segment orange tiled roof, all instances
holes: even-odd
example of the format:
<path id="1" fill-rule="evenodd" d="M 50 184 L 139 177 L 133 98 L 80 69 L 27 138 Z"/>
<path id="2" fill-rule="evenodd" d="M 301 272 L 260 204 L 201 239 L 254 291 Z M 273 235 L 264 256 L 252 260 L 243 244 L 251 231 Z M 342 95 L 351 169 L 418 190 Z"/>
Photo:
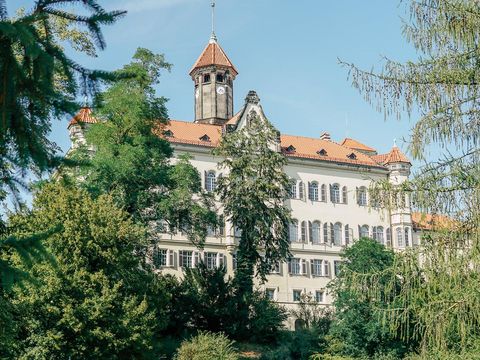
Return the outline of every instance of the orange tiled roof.
<path id="1" fill-rule="evenodd" d="M 428 214 L 417 212 L 412 212 L 412 223 L 414 228 L 424 230 L 438 230 L 450 228 L 454 226 L 456 222 L 452 219 L 447 216 L 443 215 L 433 214 Z"/>
<path id="2" fill-rule="evenodd" d="M 335 142 L 321 139 L 287 135 L 281 135 L 281 146 L 284 154 L 288 157 L 311 159 L 323 161 L 363 165 L 377 167 L 382 167 L 370 157 L 362 153 L 343 146 Z M 209 147 L 215 147 L 219 142 L 222 132 L 222 127 L 218 125 L 203 124 L 174 120 L 170 120 L 169 124 L 166 125 L 163 134 L 167 133 L 171 136 L 162 135 L 172 143 L 195 145 Z M 210 141 L 202 141 L 201 138 L 206 134 Z M 323 148 L 325 155 L 319 154 Z M 353 158 L 348 157 L 353 154 Z"/>
<path id="3" fill-rule="evenodd" d="M 222 66 L 227 67 L 232 69 L 236 76 L 239 73 L 224 51 L 219 44 L 215 41 L 211 41 L 206 47 L 193 66 L 189 74 L 191 75 L 194 70 L 198 68 L 214 65 Z"/>
<path id="4" fill-rule="evenodd" d="M 368 146 L 359 142 L 356 140 L 350 138 L 346 138 L 342 141 L 341 145 L 353 149 L 366 151 L 371 152 L 376 152 L 376 150 L 375 149 Z"/>
<path id="5" fill-rule="evenodd" d="M 81 123 L 97 123 L 97 121 L 92 115 L 92 109 L 87 106 L 83 106 L 79 111 L 70 121 L 69 123 L 69 127 L 76 124 Z"/>
<path id="6" fill-rule="evenodd" d="M 370 157 L 378 163 L 384 165 L 392 163 L 397 163 L 401 162 L 410 164 L 410 160 L 405 156 L 397 146 L 394 146 L 389 153 L 385 154 L 373 155 Z"/>

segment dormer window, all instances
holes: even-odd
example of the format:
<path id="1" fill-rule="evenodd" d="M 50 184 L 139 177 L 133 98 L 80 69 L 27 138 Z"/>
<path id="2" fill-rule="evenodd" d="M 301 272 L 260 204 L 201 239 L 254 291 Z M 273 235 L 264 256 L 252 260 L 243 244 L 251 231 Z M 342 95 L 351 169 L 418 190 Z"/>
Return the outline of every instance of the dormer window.
<path id="1" fill-rule="evenodd" d="M 211 81 L 210 74 L 205 74 L 203 77 L 203 82 L 206 83 L 210 82 Z"/>
<path id="2" fill-rule="evenodd" d="M 351 153 L 348 155 L 347 156 L 349 159 L 356 160 L 357 158 L 356 154 L 352 152 L 353 153 Z"/>
<path id="3" fill-rule="evenodd" d="M 199 138 L 200 140 L 206 142 L 210 142 L 210 137 L 206 134 L 205 134 Z"/>
<path id="4" fill-rule="evenodd" d="M 218 82 L 223 83 L 225 79 L 223 74 L 216 74 L 216 82 Z"/>
<path id="5" fill-rule="evenodd" d="M 163 134 L 167 137 L 173 137 L 174 135 L 172 131 L 170 130 L 165 130 Z"/>
<path id="6" fill-rule="evenodd" d="M 318 150 L 317 153 L 318 155 L 325 156 L 327 155 L 327 151 L 326 150 L 322 148 L 323 149 Z"/>
<path id="7" fill-rule="evenodd" d="M 296 151 L 296 148 L 292 145 L 291 145 L 287 147 L 286 150 L 288 153 L 292 153 Z"/>

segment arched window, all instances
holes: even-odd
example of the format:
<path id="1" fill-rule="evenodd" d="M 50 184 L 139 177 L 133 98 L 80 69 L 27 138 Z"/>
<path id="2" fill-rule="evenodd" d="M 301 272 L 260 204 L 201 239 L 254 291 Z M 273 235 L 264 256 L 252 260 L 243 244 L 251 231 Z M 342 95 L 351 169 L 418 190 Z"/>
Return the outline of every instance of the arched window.
<path id="1" fill-rule="evenodd" d="M 335 184 L 331 185 L 331 192 L 330 196 L 332 203 L 340 203 L 340 188 L 339 184 Z"/>
<path id="2" fill-rule="evenodd" d="M 327 200 L 327 195 L 326 186 L 327 185 L 323 184 L 321 186 L 321 200 L 322 202 L 326 202 Z"/>
<path id="3" fill-rule="evenodd" d="M 409 245 L 409 229 L 407 226 L 404 231 L 405 237 L 404 235 L 405 245 L 406 246 L 408 247 Z"/>
<path id="4" fill-rule="evenodd" d="M 300 331 L 304 329 L 306 327 L 305 322 L 304 320 L 300 319 L 296 319 L 294 324 L 295 330 L 296 331 Z M 297 301 L 299 301 L 298 299 Z M 294 300 L 295 302 L 295 299 Z"/>
<path id="5" fill-rule="evenodd" d="M 358 188 L 357 193 L 357 201 L 358 205 L 363 206 L 367 206 L 367 190 L 366 188 L 362 186 L 363 187 Z"/>
<path id="6" fill-rule="evenodd" d="M 347 188 L 348 187 L 344 186 L 342 188 L 342 203 L 347 204 L 348 200 L 348 195 Z"/>
<path id="7" fill-rule="evenodd" d="M 305 197 L 304 191 L 305 193 L 304 188 L 304 184 L 301 180 L 299 183 L 298 191 L 299 189 L 299 199 L 304 200 L 304 195 Z"/>
<path id="8" fill-rule="evenodd" d="M 321 226 L 319 221 L 315 221 L 312 223 L 311 242 L 315 244 L 319 244 L 321 240 Z"/>
<path id="9" fill-rule="evenodd" d="M 367 225 L 362 225 L 359 230 L 360 230 L 359 233 L 360 238 L 365 238 L 369 237 L 369 226 Z"/>
<path id="10" fill-rule="evenodd" d="M 335 224 L 333 228 L 333 241 L 334 245 L 339 246 L 343 245 L 342 244 L 342 224 L 337 222 Z"/>
<path id="11" fill-rule="evenodd" d="M 297 242 L 298 240 L 298 222 L 297 220 L 293 220 L 290 224 L 289 229 L 289 238 L 290 242 Z"/>
<path id="12" fill-rule="evenodd" d="M 302 221 L 301 224 L 301 241 L 305 243 L 307 242 L 307 225 L 306 221 Z"/>
<path id="13" fill-rule="evenodd" d="M 387 228 L 386 231 L 386 240 L 387 246 L 391 246 L 391 242 L 392 238 L 391 228 Z"/>
<path id="14" fill-rule="evenodd" d="M 348 223 L 346 226 L 345 224 L 345 245 L 348 245 L 350 242 L 350 231 Z"/>
<path id="15" fill-rule="evenodd" d="M 399 226 L 397 229 L 396 227 L 396 231 L 397 243 L 398 247 L 402 247 L 404 246 L 402 230 Z"/>
<path id="16" fill-rule="evenodd" d="M 309 183 L 309 191 L 308 196 L 309 194 L 309 199 L 313 201 L 318 201 L 319 199 L 319 194 L 318 183 L 314 181 L 314 182 Z"/>
<path id="17" fill-rule="evenodd" d="M 324 223 L 323 228 L 324 242 L 326 245 L 329 241 L 329 231 L 328 227 L 329 225 L 328 223 Z"/>
<path id="18" fill-rule="evenodd" d="M 214 171 L 209 171 L 206 173 L 205 184 L 205 189 L 209 192 L 214 192 L 216 188 L 216 175 Z"/>
<path id="19" fill-rule="evenodd" d="M 384 230 L 382 226 L 378 226 L 373 228 L 373 236 L 374 240 L 378 241 L 379 243 L 384 244 L 384 235 L 383 230 Z"/>

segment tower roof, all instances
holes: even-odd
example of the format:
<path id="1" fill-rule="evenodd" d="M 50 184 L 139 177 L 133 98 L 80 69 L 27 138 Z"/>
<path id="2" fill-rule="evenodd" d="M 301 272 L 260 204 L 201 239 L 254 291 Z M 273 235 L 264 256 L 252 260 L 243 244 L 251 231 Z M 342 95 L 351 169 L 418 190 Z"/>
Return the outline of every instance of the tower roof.
<path id="1" fill-rule="evenodd" d="M 68 127 L 69 127 L 76 124 L 85 123 L 97 123 L 97 121 L 92 115 L 92 110 L 91 108 L 87 106 L 83 106 L 79 111 L 70 121 Z"/>
<path id="2" fill-rule="evenodd" d="M 371 157 L 379 163 L 385 165 L 393 163 L 406 163 L 411 164 L 410 160 L 401 151 L 396 145 L 394 145 L 390 152 L 386 154 L 375 155 Z"/>
<path id="3" fill-rule="evenodd" d="M 218 43 L 215 37 L 212 37 L 207 45 L 191 69 L 189 73 L 191 75 L 197 69 L 214 65 L 219 66 L 230 68 L 234 74 L 234 76 L 239 75 L 237 70 L 224 51 Z"/>

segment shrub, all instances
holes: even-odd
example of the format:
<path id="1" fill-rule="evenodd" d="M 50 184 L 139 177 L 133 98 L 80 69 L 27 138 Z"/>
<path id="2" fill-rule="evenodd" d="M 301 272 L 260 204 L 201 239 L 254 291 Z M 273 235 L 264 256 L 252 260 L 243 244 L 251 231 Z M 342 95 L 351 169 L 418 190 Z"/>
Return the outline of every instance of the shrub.
<path id="1" fill-rule="evenodd" d="M 234 342 L 228 339 L 225 335 L 221 333 L 199 332 L 198 335 L 189 340 L 182 343 L 175 357 L 175 360 L 238 360 L 239 358 L 238 354 L 233 346 Z"/>

